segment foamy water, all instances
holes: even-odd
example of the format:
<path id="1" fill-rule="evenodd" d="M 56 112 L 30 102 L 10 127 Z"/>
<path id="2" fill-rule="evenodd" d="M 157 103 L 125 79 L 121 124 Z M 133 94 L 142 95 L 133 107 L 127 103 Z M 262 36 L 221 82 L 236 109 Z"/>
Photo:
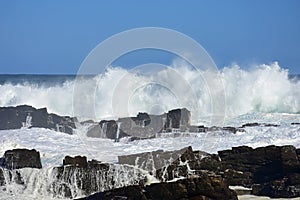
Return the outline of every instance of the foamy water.
<path id="1" fill-rule="evenodd" d="M 282 69 L 277 62 L 268 65 L 258 65 L 249 70 L 245 70 L 236 65 L 224 68 L 219 72 L 225 96 L 224 125 L 237 126 L 247 123 L 255 122 L 281 125 L 277 127 L 268 126 L 247 127 L 244 132 L 231 133 L 224 131 L 201 133 L 182 133 L 175 136 L 171 133 L 158 138 L 128 142 L 128 138 L 123 138 L 117 143 L 112 140 L 101 138 L 87 138 L 85 134 L 87 127 L 78 125 L 75 135 L 70 135 L 40 128 L 9 130 L 0 130 L 0 157 L 7 150 L 17 148 L 33 148 L 39 151 L 41 155 L 42 164 L 44 168 L 42 172 L 23 170 L 22 172 L 32 183 L 37 184 L 43 188 L 47 182 L 35 182 L 38 173 L 47 172 L 53 167 L 62 165 L 62 161 L 65 156 L 85 155 L 90 159 L 116 164 L 118 156 L 158 150 L 177 150 L 191 145 L 194 150 L 200 150 L 212 153 L 222 150 L 229 149 L 234 146 L 244 145 L 255 147 L 270 145 L 293 145 L 300 149 L 300 125 L 292 125 L 293 122 L 300 122 L 300 80 L 289 78 L 288 70 Z M 215 88 L 207 88 L 204 77 L 215 77 L 212 71 L 196 71 L 183 62 L 173 62 L 172 67 L 145 74 L 119 67 L 109 68 L 105 74 L 95 76 L 81 77 L 75 81 L 75 77 L 70 77 L 52 81 L 46 81 L 39 76 L 36 81 L 28 77 L 23 80 L 17 79 L 11 82 L 0 82 L 0 106 L 13 106 L 27 104 L 39 108 L 46 107 L 48 111 L 62 115 L 78 116 L 91 116 L 95 120 L 107 118 L 115 118 L 129 115 L 134 116 L 139 112 L 146 112 L 154 114 L 159 114 L 175 108 L 185 107 L 192 112 L 192 124 L 212 125 L 209 117 L 213 115 L 210 92 L 223 93 L 218 84 Z M 10 187 L 12 192 L 0 191 L 0 199 L 52 199 L 33 187 L 26 189 L 12 183 Z M 238 199 L 270 199 L 266 197 L 256 197 L 249 195 L 244 195 Z M 81 88 L 82 94 L 74 96 L 74 87 Z M 85 105 L 92 103 L 93 111 L 87 110 Z M 125 109 L 123 100 L 120 96 L 127 96 Z M 74 101 L 79 104 L 74 110 Z M 190 88 L 192 93 L 187 92 Z"/>
<path id="2" fill-rule="evenodd" d="M 207 88 L 205 80 L 200 77 L 214 77 L 210 71 L 197 71 L 197 72 L 184 63 L 180 62 L 175 62 L 171 65 L 172 69 L 168 68 L 153 73 L 141 74 L 136 71 L 128 70 L 119 67 L 109 68 L 105 74 L 78 79 L 75 86 L 75 80 L 67 80 L 58 84 L 35 84 L 31 82 L 25 81 L 18 83 L 3 83 L 0 87 L 0 106 L 12 106 L 26 104 L 39 108 L 43 107 L 47 107 L 50 112 L 56 113 L 62 115 L 68 115 L 91 116 L 96 119 L 123 117 L 130 115 L 135 115 L 139 112 L 146 112 L 154 114 L 160 114 L 169 110 L 180 107 L 185 107 L 191 111 L 192 115 L 192 123 L 197 123 L 202 122 L 204 118 L 213 114 L 210 94 L 213 90 L 217 93 L 224 85 L 225 103 L 225 111 L 223 114 L 227 117 L 233 118 L 250 113 L 256 112 L 269 113 L 300 113 L 300 81 L 293 80 L 289 79 L 288 70 L 281 68 L 277 62 L 267 65 L 259 65 L 254 67 L 250 70 L 245 70 L 237 65 L 223 68 L 219 73 L 223 86 L 217 85 L 216 88 Z M 80 88 L 82 92 L 79 95 L 73 96 L 74 86 Z M 85 104 L 93 104 L 93 113 L 85 113 L 92 111 L 86 109 Z M 120 91 L 120 84 L 127 86 Z M 79 105 L 73 110 L 73 104 L 74 102 Z M 173 78 L 175 73 L 181 80 Z M 129 97 L 126 101 L 119 96 Z M 165 87 L 160 83 L 165 83 Z M 97 88 L 93 88 L 94 84 Z M 191 94 L 187 91 L 191 90 Z"/>

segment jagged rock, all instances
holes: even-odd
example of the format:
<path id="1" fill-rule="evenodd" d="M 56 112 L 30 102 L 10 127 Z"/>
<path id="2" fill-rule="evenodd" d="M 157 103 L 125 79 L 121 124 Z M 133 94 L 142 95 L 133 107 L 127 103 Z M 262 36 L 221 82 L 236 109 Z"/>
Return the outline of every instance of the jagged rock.
<path id="1" fill-rule="evenodd" d="M 72 198 L 76 197 L 76 193 L 80 193 L 84 195 L 90 195 L 93 193 L 101 191 L 106 191 L 115 188 L 122 187 L 130 185 L 138 185 L 145 182 L 146 178 L 146 174 L 141 170 L 133 167 L 121 165 L 117 165 L 104 163 L 94 160 L 84 163 L 84 166 L 76 164 L 62 166 L 62 167 L 53 167 L 54 180 L 53 193 L 60 194 L 59 196 L 68 198 Z M 81 163 L 84 157 L 77 156 L 80 158 Z"/>
<path id="2" fill-rule="evenodd" d="M 23 180 L 19 171 L 17 170 L 13 170 L 5 169 L 0 167 L 0 186 L 2 186 L 6 185 L 7 182 L 13 182 L 20 185 L 24 185 L 25 184 Z M 7 175 L 5 176 L 4 177 L 4 172 Z"/>
<path id="3" fill-rule="evenodd" d="M 63 165 L 72 165 L 80 167 L 86 167 L 88 166 L 87 157 L 85 156 L 76 156 L 74 157 L 66 156 L 63 161 Z"/>
<path id="4" fill-rule="evenodd" d="M 115 189 L 106 192 L 98 193 L 82 199 L 93 200 L 102 199 L 100 200 L 121 199 L 131 199 L 158 200 L 163 199 L 168 200 L 179 199 L 186 200 L 190 199 L 217 200 L 237 200 L 237 197 L 234 191 L 230 190 L 227 185 L 223 182 L 221 178 L 217 177 L 210 177 L 203 175 L 201 177 L 179 180 L 175 182 L 170 182 L 156 183 L 145 187 L 141 186 L 132 186 Z"/>
<path id="5" fill-rule="evenodd" d="M 36 109 L 30 106 L 22 105 L 23 106 L 11 107 L 0 107 L 0 130 L 11 129 L 18 129 L 22 127 L 28 127 L 26 128 L 35 127 L 46 128 L 70 134 L 72 134 L 75 127 L 75 119 L 66 116 L 62 117 L 55 114 L 48 114 L 46 107 L 41 109 Z"/>
<path id="6" fill-rule="evenodd" d="M 118 163 L 121 164 L 126 164 L 138 167 L 145 170 L 154 175 L 156 174 L 157 178 L 162 179 L 170 180 L 174 178 L 172 176 L 171 178 L 172 171 L 171 173 L 171 168 L 176 164 L 177 166 L 180 162 L 184 162 L 188 160 L 194 160 L 195 158 L 191 147 L 187 147 L 180 150 L 172 151 L 163 151 L 161 150 L 150 152 L 121 156 L 118 157 Z M 185 174 L 184 176 L 188 175 L 187 174 L 187 169 L 186 167 L 184 171 L 182 168 L 181 172 Z M 164 176 L 162 176 L 163 171 L 167 169 L 165 168 L 168 168 L 169 173 L 164 173 Z M 179 173 L 178 176 L 179 176 L 184 174 Z"/>
<path id="7" fill-rule="evenodd" d="M 165 125 L 165 127 L 166 129 L 171 128 L 179 129 L 183 131 L 187 129 L 190 125 L 190 120 L 191 116 L 190 111 L 186 110 L 188 109 L 182 108 L 184 109 L 178 109 L 172 110 L 167 113 L 167 119 Z"/>
<path id="8" fill-rule="evenodd" d="M 5 179 L 3 174 L 3 170 L 0 166 L 0 186 L 3 186 L 5 183 Z"/>
<path id="9" fill-rule="evenodd" d="M 9 150 L 5 152 L 4 157 L 4 167 L 8 169 L 18 169 L 27 167 L 34 168 L 42 168 L 39 152 L 34 149 L 33 150 L 23 149 L 16 149 L 12 150 Z"/>
<path id="10" fill-rule="evenodd" d="M 169 132 L 173 129 L 177 129 L 183 131 L 188 130 L 190 126 L 190 113 L 187 109 L 183 108 L 184 109 L 175 109 L 161 115 L 150 115 L 146 113 L 140 113 L 135 117 L 131 117 L 119 118 L 117 121 L 113 120 L 107 121 L 103 120 L 97 125 L 93 124 L 89 129 L 87 133 L 87 137 L 104 137 L 112 139 L 118 139 L 123 137 L 130 136 L 135 139 L 152 138 L 158 133 L 165 132 Z M 119 131 L 118 138 L 117 138 L 118 127 Z"/>
<path id="11" fill-rule="evenodd" d="M 292 184 L 290 178 L 295 179 L 294 177 L 286 177 L 282 179 L 277 180 L 273 180 L 269 182 L 258 184 L 254 184 L 252 187 L 252 194 L 260 196 L 267 196 L 273 198 L 288 198 L 299 197 L 300 195 L 300 189 L 299 174 L 294 174 L 293 176 L 297 177 L 298 180 Z"/>
<path id="12" fill-rule="evenodd" d="M 299 151 L 294 147 L 289 145 L 280 147 L 272 145 L 265 147 L 261 147 L 254 149 L 244 146 L 231 148 L 233 149 L 218 152 L 221 159 L 223 175 L 222 175 L 227 182 L 231 185 L 241 185 L 253 188 L 253 194 L 274 197 L 279 197 L 286 198 L 300 196 L 300 174 Z"/>

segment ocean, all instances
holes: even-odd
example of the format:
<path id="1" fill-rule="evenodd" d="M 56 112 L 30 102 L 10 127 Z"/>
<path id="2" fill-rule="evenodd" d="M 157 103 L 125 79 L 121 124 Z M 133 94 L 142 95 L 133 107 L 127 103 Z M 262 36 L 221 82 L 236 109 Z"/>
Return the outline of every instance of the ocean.
<path id="1" fill-rule="evenodd" d="M 229 149 L 234 146 L 244 145 L 255 147 L 270 145 L 293 145 L 300 149 L 300 127 L 291 123 L 300 123 L 300 75 L 292 75 L 286 70 L 279 67 L 277 63 L 269 65 L 262 65 L 250 70 L 244 70 L 237 66 L 223 68 L 220 72 L 220 76 L 224 85 L 226 101 L 226 107 L 224 117 L 224 126 L 241 126 L 242 124 L 255 122 L 262 123 L 271 123 L 281 126 L 265 126 L 247 127 L 244 132 L 230 133 L 220 131 L 200 136 L 199 134 L 188 132 L 177 134 L 175 138 L 172 134 L 152 139 L 129 141 L 125 138 L 117 143 L 109 139 L 101 138 L 88 138 L 84 135 L 89 127 L 77 126 L 74 136 L 50 130 L 39 128 L 0 131 L 0 154 L 3 155 L 6 150 L 17 148 L 34 148 L 40 151 L 44 175 L 48 176 L 53 166 L 60 166 L 65 155 L 84 155 L 91 159 L 99 160 L 103 162 L 117 163 L 117 156 L 157 150 L 177 150 L 191 145 L 194 150 L 201 150 L 210 153 L 215 153 L 220 150 Z M 84 113 L 85 106 L 83 105 L 81 110 L 74 111 L 74 98 L 80 98 L 81 103 L 89 102 L 89 98 L 95 99 L 94 107 L 93 120 L 110 119 L 124 116 L 134 116 L 139 112 L 146 112 L 154 114 L 161 114 L 171 109 L 185 107 L 192 112 L 192 124 L 205 125 L 213 124 L 208 120 L 211 110 L 210 100 L 203 80 L 199 80 L 197 76 L 193 76 L 196 72 L 186 67 L 180 67 L 175 70 L 184 78 L 194 91 L 197 102 L 202 111 L 197 115 L 193 115 L 195 107 L 191 106 L 188 99 L 178 99 L 167 89 L 158 85 L 142 85 L 155 78 L 147 76 L 135 74 L 124 68 L 117 67 L 109 68 L 105 74 L 92 76 L 60 75 L 0 75 L 0 107 L 14 106 L 26 104 L 38 108 L 46 107 L 49 112 L 61 115 L 76 116 L 76 113 Z M 28 178 L 29 186 L 25 188 L 16 187 L 12 182 L 8 191 L 0 191 L 0 199 L 12 198 L 17 199 L 39 199 L 49 195 L 45 188 L 49 180 L 37 181 L 36 177 L 41 176 L 41 172 L 21 170 L 22 175 Z M 130 78 L 128 84 L 133 85 L 135 89 L 128 101 L 127 113 L 118 112 L 114 107 L 114 93 L 121 79 L 129 74 Z M 164 79 L 177 90 L 185 92 L 178 80 Z M 81 96 L 74 96 L 73 92 L 75 87 L 85 88 L 85 94 Z M 155 75 L 162 79 L 168 77 L 168 72 L 161 71 Z M 268 199 L 268 198 L 249 196 L 241 196 L 240 199 Z M 91 83 L 96 84 L 96 89 L 91 88 Z M 137 83 L 142 86 L 136 87 Z"/>

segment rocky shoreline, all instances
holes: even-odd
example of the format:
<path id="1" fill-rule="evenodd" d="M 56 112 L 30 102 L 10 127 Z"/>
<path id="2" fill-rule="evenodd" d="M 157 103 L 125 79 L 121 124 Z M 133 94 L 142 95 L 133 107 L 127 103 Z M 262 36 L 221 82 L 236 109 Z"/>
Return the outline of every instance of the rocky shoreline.
<path id="1" fill-rule="evenodd" d="M 300 196 L 300 150 L 292 146 L 268 146 L 254 149 L 246 146 L 234 147 L 230 150 L 219 151 L 218 154 L 210 154 L 200 151 L 195 151 L 189 147 L 176 151 L 161 151 L 149 152 L 119 157 L 119 163 L 115 164 L 104 163 L 94 160 L 88 161 L 86 157 L 78 156 L 74 157 L 66 156 L 62 166 L 52 168 L 52 182 L 47 186 L 52 196 L 64 198 L 77 198 L 81 196 L 87 196 L 81 199 L 122 199 L 121 197 L 128 199 L 226 199 L 237 199 L 237 193 L 229 188 L 229 186 L 242 186 L 250 188 L 248 193 L 259 196 L 267 196 L 273 198 L 291 198 Z M 35 168 L 42 171 L 39 154 L 36 150 L 20 149 L 8 150 L 1 159 L 0 176 L 0 186 L 5 189 L 6 185 L 12 183 L 24 186 L 29 183 L 23 178 L 22 168 Z"/>
<path id="2" fill-rule="evenodd" d="M 13 149 L 6 151 L 0 161 L 0 187 L 3 192 L 9 192 L 12 187 L 19 187 L 21 191 L 30 189 L 45 195 L 57 198 L 106 199 L 188 199 L 222 200 L 237 199 L 237 194 L 249 194 L 274 198 L 285 198 L 300 197 L 300 150 L 292 146 L 276 146 L 272 145 L 253 149 L 247 146 L 238 146 L 231 149 L 220 151 L 216 154 L 211 154 L 188 147 L 172 151 L 166 151 L 160 150 L 135 154 L 119 156 L 117 163 L 105 163 L 95 160 L 89 160 L 84 156 L 65 156 L 61 166 L 55 166 L 50 169 L 43 169 L 39 152 L 35 150 L 23 149 Z M 46 109 L 36 109 L 30 106 L 19 106 L 15 107 L 0 108 L 0 130 L 37 127 L 50 129 L 69 134 L 73 134 L 77 124 L 88 127 L 87 137 L 114 139 L 117 143 L 122 137 L 129 137 L 128 141 L 149 139 L 162 136 L 171 133 L 187 133 L 192 132 L 198 134 L 219 132 L 228 132 L 232 134 L 245 131 L 246 127 L 277 127 L 277 124 L 249 123 L 236 127 L 215 127 L 195 126 L 190 124 L 190 112 L 186 109 L 176 109 L 160 115 L 150 115 L 146 113 L 140 113 L 135 117 L 120 118 L 116 120 L 103 120 L 97 123 L 90 120 L 83 122 L 78 122 L 76 118 L 49 114 Z M 242 186 L 246 188 L 233 191 L 230 186 Z M 290 124 L 297 126 L 297 122 Z"/>
<path id="3" fill-rule="evenodd" d="M 233 127 L 229 126 L 221 127 L 214 126 L 208 127 L 201 125 L 191 125 L 191 112 L 185 108 L 171 110 L 160 115 L 154 115 L 146 113 L 138 113 L 137 116 L 120 118 L 113 120 L 102 120 L 98 122 L 94 122 L 93 120 L 88 120 L 81 122 L 78 121 L 76 117 L 60 116 L 55 114 L 49 113 L 46 108 L 37 109 L 31 106 L 25 105 L 13 107 L 0 107 L 0 130 L 27 128 L 37 127 L 49 129 L 69 134 L 73 134 L 77 127 L 78 126 L 83 126 L 88 127 L 86 134 L 87 137 L 113 139 L 116 141 L 124 137 L 130 137 L 130 140 L 145 139 L 150 139 L 164 134 L 165 133 L 181 133 L 185 132 L 200 133 L 214 132 L 221 131 L 235 134 L 238 132 L 244 132 L 246 127 L 278 127 L 278 124 L 258 123 L 247 123 L 237 127 Z M 292 122 L 291 125 L 299 125 L 299 122 Z"/>

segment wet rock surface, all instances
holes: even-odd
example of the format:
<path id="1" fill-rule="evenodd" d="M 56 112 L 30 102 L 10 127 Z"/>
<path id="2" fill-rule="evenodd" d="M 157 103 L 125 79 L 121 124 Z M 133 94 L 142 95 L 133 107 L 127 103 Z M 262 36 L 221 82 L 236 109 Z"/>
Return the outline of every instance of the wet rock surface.
<path id="1" fill-rule="evenodd" d="M 102 199 L 117 198 L 118 196 L 136 199 L 230 199 L 236 199 L 236 194 L 229 189 L 227 185 L 237 185 L 252 188 L 252 194 L 280 198 L 300 197 L 300 150 L 292 146 L 271 146 L 255 148 L 244 146 L 234 147 L 230 150 L 219 151 L 218 154 L 210 154 L 200 151 L 195 151 L 190 147 L 174 151 L 156 151 L 124 156 L 119 156 L 119 164 L 114 164 L 102 163 L 95 160 L 87 161 L 87 158 L 83 156 L 76 156 L 74 157 L 66 156 L 63 162 L 63 166 L 53 168 L 51 173 L 51 192 L 61 197 L 75 198 L 81 195 L 87 196 L 97 192 L 101 192 L 90 197 L 87 199 Z M 26 186 L 27 182 L 23 179 L 22 171 L 11 170 L 27 167 L 36 168 L 41 168 L 39 154 L 36 150 L 18 149 L 6 151 L 4 156 L 1 160 L 3 168 L 0 168 L 0 185 L 5 185 L 7 181 Z M 150 182 L 149 175 L 154 177 L 161 182 L 145 186 Z"/>
<path id="2" fill-rule="evenodd" d="M 220 151 L 216 154 L 208 154 L 204 152 L 194 151 L 189 147 L 180 151 L 182 154 L 175 159 L 170 156 L 169 152 L 156 152 L 132 155 L 126 159 L 122 158 L 121 161 L 123 163 L 132 164 L 134 161 L 141 161 L 141 163 L 146 164 L 143 160 L 155 157 L 161 157 L 156 154 L 165 155 L 164 160 L 172 160 L 172 162 L 163 162 L 165 165 L 159 168 L 149 170 L 160 180 L 167 181 L 176 178 L 186 178 L 193 175 L 198 175 L 204 173 L 214 176 L 220 175 L 229 185 L 235 185 L 253 188 L 252 194 L 273 197 L 287 198 L 300 196 L 300 181 L 299 150 L 292 146 L 274 146 L 260 147 L 255 149 L 245 146 L 238 147 L 234 147 L 230 150 Z M 142 166 L 138 162 L 137 162 L 138 166 Z M 153 162 L 155 163 L 155 158 Z"/>
<path id="3" fill-rule="evenodd" d="M 2 160 L 1 166 L 8 169 L 14 169 L 27 168 L 25 167 L 32 168 L 42 168 L 39 152 L 33 149 L 34 150 L 22 149 L 15 149 L 13 150 L 9 150 L 5 152 L 4 157 L 0 160 Z"/>
<path id="4" fill-rule="evenodd" d="M 130 136 L 136 139 L 152 138 L 157 133 L 166 132 L 170 132 L 175 129 L 177 130 L 184 131 L 188 130 L 190 126 L 190 120 L 191 116 L 190 111 L 184 108 L 180 109 L 175 109 L 163 114 L 159 115 L 153 115 L 146 113 L 138 113 L 136 117 L 128 117 L 120 118 L 117 120 L 103 120 L 98 123 L 100 124 L 93 124 L 87 133 L 87 137 L 101 137 L 113 139 L 118 139 L 123 137 Z"/>
<path id="5" fill-rule="evenodd" d="M 164 199 L 168 200 L 177 199 L 189 199 L 218 200 L 237 200 L 236 193 L 228 188 L 228 187 L 220 177 L 210 177 L 206 175 L 202 175 L 195 178 L 189 178 L 181 180 L 174 182 L 165 182 L 152 184 L 149 186 L 132 186 L 111 190 L 106 192 L 98 193 L 82 199 L 93 200 L 104 199 L 102 200 L 115 199 L 130 199 L 159 200 Z"/>
<path id="6" fill-rule="evenodd" d="M 0 130 L 15 129 L 19 129 L 23 127 L 29 128 L 34 127 L 45 128 L 54 130 L 67 133 L 69 134 L 73 134 L 73 130 L 75 127 L 75 119 L 70 117 L 64 116 L 59 116 L 55 114 L 49 114 L 46 108 L 38 109 L 25 105 L 14 107 L 0 107 Z"/>

